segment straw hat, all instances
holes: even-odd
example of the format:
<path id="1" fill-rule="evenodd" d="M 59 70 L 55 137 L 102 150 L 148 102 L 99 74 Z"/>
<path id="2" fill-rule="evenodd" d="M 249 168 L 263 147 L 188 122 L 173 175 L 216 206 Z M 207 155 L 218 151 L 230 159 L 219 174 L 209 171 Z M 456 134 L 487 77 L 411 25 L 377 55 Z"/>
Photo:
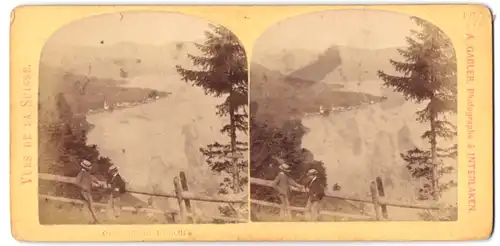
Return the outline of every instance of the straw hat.
<path id="1" fill-rule="evenodd" d="M 83 159 L 85 160 L 83 160 L 80 162 L 80 166 L 85 169 L 90 169 L 92 166 L 91 162 L 87 160 Z"/>
<path id="2" fill-rule="evenodd" d="M 307 175 L 312 176 L 319 174 L 317 173 L 319 172 L 315 169 L 309 169 L 307 173 Z"/>
<path id="3" fill-rule="evenodd" d="M 286 172 L 290 172 L 290 166 L 286 164 L 281 164 L 279 167 L 280 170 Z"/>
<path id="4" fill-rule="evenodd" d="M 112 164 L 108 169 L 108 173 L 113 174 L 118 172 L 118 167 L 114 164 Z"/>

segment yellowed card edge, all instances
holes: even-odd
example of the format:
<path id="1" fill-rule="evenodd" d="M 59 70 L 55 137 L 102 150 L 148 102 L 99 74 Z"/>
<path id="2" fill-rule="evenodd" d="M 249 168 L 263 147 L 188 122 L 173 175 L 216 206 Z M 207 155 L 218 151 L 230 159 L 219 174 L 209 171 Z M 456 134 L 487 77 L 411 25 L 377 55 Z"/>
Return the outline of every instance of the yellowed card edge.
<path id="1" fill-rule="evenodd" d="M 467 240 L 488 238 L 492 231 L 493 210 L 492 93 L 492 18 L 489 8 L 481 5 L 393 5 L 339 6 L 124 6 L 52 6 L 48 7 L 30 6 L 17 7 L 12 13 L 11 35 L 11 206 L 12 235 L 18 240 L 25 241 L 192 241 L 279 240 Z M 221 225 L 80 225 L 42 226 L 38 224 L 36 147 L 24 148 L 23 142 L 37 143 L 36 112 L 39 57 L 44 43 L 58 28 L 70 22 L 87 16 L 120 11 L 173 11 L 198 16 L 228 27 L 239 37 L 251 59 L 252 44 L 265 29 L 280 20 L 301 14 L 316 11 L 347 8 L 361 8 L 394 11 L 427 19 L 441 28 L 452 40 L 456 50 L 459 80 L 459 109 L 462 113 L 467 107 L 465 89 L 472 85 L 466 85 L 467 59 L 467 49 L 472 49 L 474 54 L 475 84 L 474 112 L 475 138 L 467 141 L 465 117 L 459 117 L 458 123 L 459 135 L 459 187 L 459 217 L 457 222 L 394 222 L 270 223 L 256 223 Z M 475 210 L 469 212 L 467 205 L 469 201 L 467 160 L 465 155 L 467 143 L 475 145 L 476 161 Z M 24 106 L 27 101 L 31 101 L 31 107 Z M 473 39 L 467 39 L 468 35 L 473 35 Z"/>

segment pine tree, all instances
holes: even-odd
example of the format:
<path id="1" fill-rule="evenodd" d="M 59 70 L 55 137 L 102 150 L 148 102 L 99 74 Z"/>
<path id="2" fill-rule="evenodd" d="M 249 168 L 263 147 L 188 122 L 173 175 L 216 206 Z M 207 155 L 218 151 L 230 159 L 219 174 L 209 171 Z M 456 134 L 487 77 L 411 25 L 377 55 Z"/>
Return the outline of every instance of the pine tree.
<path id="1" fill-rule="evenodd" d="M 241 176 L 246 174 L 247 163 L 240 158 L 247 149 L 247 143 L 242 141 L 238 141 L 237 131 L 247 134 L 248 127 L 247 122 L 248 115 L 246 109 L 248 102 L 248 76 L 246 55 L 244 49 L 239 42 L 235 35 L 225 28 L 221 26 L 210 25 L 212 31 L 206 31 L 205 34 L 206 41 L 202 44 L 195 44 L 202 54 L 201 56 L 196 56 L 192 54 L 188 54 L 188 58 L 192 61 L 193 65 L 201 70 L 191 70 L 176 65 L 177 71 L 185 82 L 190 83 L 203 89 L 206 95 L 210 95 L 216 97 L 226 97 L 225 101 L 216 107 L 216 114 L 220 117 L 228 117 L 229 123 L 223 126 L 220 133 L 227 134 L 230 140 L 230 144 L 223 144 L 216 142 L 200 150 L 207 158 L 207 162 L 212 170 L 218 172 L 226 172 L 231 174 L 232 182 L 231 187 L 234 192 L 242 191 L 242 183 L 248 178 Z"/>
<path id="2" fill-rule="evenodd" d="M 413 178 L 422 181 L 422 187 L 419 188 L 418 193 L 418 200 L 427 200 L 433 196 L 432 184 L 433 180 L 433 170 L 432 155 L 430 151 L 426 151 L 419 148 L 414 148 L 401 155 L 402 159 L 406 162 L 406 166 Z M 448 158 L 456 159 L 457 153 L 456 149 L 457 145 L 454 145 L 453 147 L 446 149 L 437 148 L 437 157 L 441 159 Z M 445 174 L 453 172 L 456 169 L 451 165 L 444 165 L 444 162 L 437 166 L 437 170 L 436 172 L 439 177 Z M 439 191 L 442 192 L 457 185 L 456 181 L 452 180 L 448 182 L 439 184 Z"/>
<path id="3" fill-rule="evenodd" d="M 107 169 L 112 163 L 109 158 L 100 156 L 98 148 L 95 144 L 87 145 L 87 136 L 90 124 L 87 121 L 85 116 L 78 116 L 74 114 L 72 109 L 62 93 L 59 93 L 56 97 L 56 120 L 50 125 L 50 142 L 56 147 L 58 155 L 54 163 L 55 165 L 48 169 L 52 172 L 71 176 L 76 174 L 80 169 L 79 164 L 82 159 L 88 160 L 97 165 L 94 173 L 101 175 L 106 175 Z"/>
<path id="4" fill-rule="evenodd" d="M 411 100 L 417 103 L 426 103 L 426 107 L 416 113 L 418 122 L 425 122 L 429 124 L 429 130 L 423 133 L 422 137 L 430 142 L 430 152 L 419 150 L 411 150 L 401 156 L 419 173 L 424 173 L 431 181 L 431 192 L 434 199 L 439 199 L 440 189 L 439 183 L 441 160 L 438 153 L 438 138 L 450 139 L 456 136 L 456 126 L 446 119 L 452 114 L 456 114 L 457 106 L 456 96 L 457 94 L 456 61 L 454 50 L 450 40 L 441 30 L 431 23 L 416 17 L 412 17 L 416 24 L 421 27 L 421 31 L 411 30 L 411 36 L 406 38 L 407 48 L 397 50 L 404 58 L 403 62 L 393 60 L 389 61 L 402 76 L 390 75 L 382 71 L 378 71 L 378 75 L 384 82 L 385 86 L 394 88 L 394 91 L 401 92 L 407 100 Z M 444 148 L 443 151 L 452 153 L 456 151 L 456 145 L 448 148 Z M 421 167 L 415 168 L 416 162 Z"/>

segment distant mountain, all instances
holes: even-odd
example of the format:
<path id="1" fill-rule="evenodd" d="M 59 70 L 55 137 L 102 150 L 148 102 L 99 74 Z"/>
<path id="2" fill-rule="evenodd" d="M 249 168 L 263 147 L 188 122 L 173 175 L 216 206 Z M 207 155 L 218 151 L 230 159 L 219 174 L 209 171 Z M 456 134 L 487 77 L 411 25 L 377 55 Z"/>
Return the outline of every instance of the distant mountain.
<path id="1" fill-rule="evenodd" d="M 59 67 L 74 74 L 94 76 L 102 78 L 123 79 L 149 75 L 166 75 L 176 73 L 175 66 L 179 65 L 191 68 L 192 64 L 188 58 L 188 54 L 199 54 L 199 50 L 195 47 L 195 42 L 189 41 L 181 41 L 159 45 L 137 44 L 134 43 L 124 42 L 111 45 L 104 44 L 99 46 L 78 46 L 70 45 L 48 46 L 44 47 L 42 54 L 41 61 L 44 64 L 55 67 Z"/>
<path id="2" fill-rule="evenodd" d="M 306 65 L 288 74 L 289 76 L 314 81 L 322 81 L 329 74 L 340 67 L 342 64 L 342 60 L 339 48 L 337 47 L 331 47 L 320 54 L 319 54 L 317 58 L 310 62 Z"/>
<path id="3" fill-rule="evenodd" d="M 265 67 L 270 69 L 275 70 L 287 75 L 313 81 L 319 81 L 336 84 L 361 83 L 364 81 L 374 80 L 378 80 L 377 71 L 382 70 L 391 73 L 396 73 L 390 63 L 390 59 L 403 60 L 398 51 L 399 47 L 394 47 L 374 50 L 349 47 L 345 46 L 333 46 L 322 52 L 309 51 L 302 49 L 289 49 L 266 54 L 254 53 L 253 58 L 254 62 L 261 64 Z"/>
<path id="4" fill-rule="evenodd" d="M 336 87 L 323 82 L 308 80 L 295 77 L 287 76 L 277 71 L 271 70 L 257 63 L 252 63 L 250 69 L 251 73 L 250 77 L 251 101 L 258 104 L 257 118 L 279 125 L 291 117 L 302 117 L 307 113 L 318 112 L 320 105 L 331 108 L 338 107 L 350 107 L 368 103 L 371 101 L 381 101 L 382 97 L 360 92 L 340 91 Z"/>
<path id="5" fill-rule="evenodd" d="M 48 66 L 42 64 L 40 67 L 40 108 L 52 112 L 55 95 L 58 93 L 63 93 L 67 101 L 75 113 L 80 114 L 85 114 L 91 110 L 103 110 L 105 100 L 110 107 L 116 107 L 123 104 L 139 104 L 147 100 L 154 100 L 168 96 L 170 92 L 164 92 L 146 88 L 123 87 L 122 85 L 126 84 L 126 80 L 118 80 L 73 74 L 62 69 Z"/>

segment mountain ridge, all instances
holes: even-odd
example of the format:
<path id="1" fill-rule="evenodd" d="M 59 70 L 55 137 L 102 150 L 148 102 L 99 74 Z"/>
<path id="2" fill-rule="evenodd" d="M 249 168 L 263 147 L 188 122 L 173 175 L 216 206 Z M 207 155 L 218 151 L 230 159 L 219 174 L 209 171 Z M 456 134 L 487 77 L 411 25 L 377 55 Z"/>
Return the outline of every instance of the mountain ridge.
<path id="1" fill-rule="evenodd" d="M 269 122 L 278 126 L 291 118 L 298 117 L 303 117 L 307 114 L 319 111 L 320 105 L 327 108 L 356 106 L 384 100 L 383 97 L 373 95 L 366 93 L 351 91 L 342 91 L 338 90 L 341 86 L 332 85 L 323 82 L 313 81 L 287 76 L 277 71 L 270 70 L 259 64 L 254 62 L 251 66 L 250 84 L 251 90 L 251 101 L 257 104 L 259 108 L 257 119 Z"/>
<path id="2" fill-rule="evenodd" d="M 321 80 L 326 83 L 346 84 L 354 82 L 361 83 L 366 80 L 373 80 L 378 79 L 377 70 L 383 70 L 390 73 L 397 73 L 389 62 L 390 59 L 401 61 L 403 59 L 397 50 L 404 47 L 396 47 L 377 49 L 365 49 L 346 46 L 333 45 L 324 51 L 320 52 L 304 49 L 285 49 L 268 53 L 260 54 L 258 49 L 254 54 L 252 63 L 258 63 L 272 70 L 278 71 L 284 74 L 308 80 Z M 312 66 L 313 69 L 304 69 L 318 62 L 317 66 Z M 322 76 L 316 75 L 319 70 Z"/>

